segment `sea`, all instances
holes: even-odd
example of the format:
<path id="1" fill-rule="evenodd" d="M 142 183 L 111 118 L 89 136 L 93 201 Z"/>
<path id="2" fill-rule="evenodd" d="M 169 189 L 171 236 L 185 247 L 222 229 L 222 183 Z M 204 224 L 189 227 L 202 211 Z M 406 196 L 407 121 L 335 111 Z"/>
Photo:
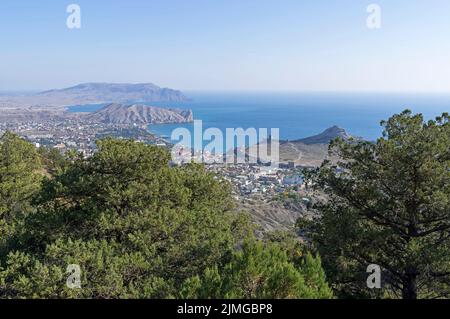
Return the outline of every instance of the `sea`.
<path id="1" fill-rule="evenodd" d="M 190 100 L 185 102 L 160 102 L 146 103 L 154 106 L 187 109 L 193 109 L 194 120 L 202 120 L 203 129 L 212 128 L 218 128 L 225 134 L 226 128 L 265 128 L 269 130 L 278 127 L 281 140 L 294 140 L 318 134 L 330 127 L 336 125 L 345 129 L 349 134 L 373 141 L 382 136 L 382 129 L 380 122 L 387 119 L 394 114 L 399 113 L 406 109 L 410 109 L 414 113 L 422 113 L 425 119 L 432 119 L 444 112 L 450 112 L 450 95 L 440 94 L 360 93 L 305 93 L 217 92 L 186 92 Z M 186 124 L 171 124 L 149 125 L 149 130 L 156 134 L 174 142 L 170 137 L 174 129 L 182 127 L 187 128 L 193 135 L 193 123 Z M 68 108 L 74 112 L 93 112 L 104 105 L 79 105 Z"/>

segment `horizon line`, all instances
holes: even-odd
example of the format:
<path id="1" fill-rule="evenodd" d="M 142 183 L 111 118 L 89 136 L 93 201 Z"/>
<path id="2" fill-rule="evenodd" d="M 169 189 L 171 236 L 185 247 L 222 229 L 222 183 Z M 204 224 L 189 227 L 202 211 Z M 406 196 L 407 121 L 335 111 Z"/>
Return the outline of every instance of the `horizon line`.
<path id="1" fill-rule="evenodd" d="M 82 84 L 87 83 L 121 84 L 147 84 L 151 83 L 162 88 L 166 88 L 180 91 L 183 93 L 187 92 L 196 93 L 217 93 L 221 94 L 242 93 L 274 94 L 386 94 L 429 95 L 450 95 L 450 91 L 417 91 L 395 90 L 333 90 L 329 89 L 319 90 L 285 89 L 275 89 L 271 90 L 263 89 L 186 89 L 175 88 L 167 86 L 160 86 L 154 82 L 103 82 L 82 82 L 72 85 L 59 88 L 35 89 L 0 89 L 0 95 L 11 94 L 28 94 L 39 93 L 51 90 L 58 90 L 68 88 Z"/>

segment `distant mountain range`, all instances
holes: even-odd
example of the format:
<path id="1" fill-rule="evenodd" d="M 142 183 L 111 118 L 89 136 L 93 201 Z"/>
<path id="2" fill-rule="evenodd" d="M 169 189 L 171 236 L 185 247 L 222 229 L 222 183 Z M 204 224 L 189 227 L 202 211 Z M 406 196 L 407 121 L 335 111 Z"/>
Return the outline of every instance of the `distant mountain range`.
<path id="1" fill-rule="evenodd" d="M 193 121 L 193 115 L 192 110 L 186 110 L 156 107 L 139 104 L 126 105 L 114 103 L 106 106 L 95 112 L 84 115 L 85 119 L 91 122 L 95 122 L 111 124 L 152 124 L 175 123 L 185 123 Z"/>
<path id="2" fill-rule="evenodd" d="M 187 101 L 188 99 L 181 91 L 159 87 L 151 83 L 132 84 L 118 83 L 84 83 L 69 88 L 48 90 L 40 93 L 20 96 L 15 95 L 7 96 L 0 96 L 0 107 L 61 107 L 74 105 L 109 103 L 157 102 L 174 102 Z"/>

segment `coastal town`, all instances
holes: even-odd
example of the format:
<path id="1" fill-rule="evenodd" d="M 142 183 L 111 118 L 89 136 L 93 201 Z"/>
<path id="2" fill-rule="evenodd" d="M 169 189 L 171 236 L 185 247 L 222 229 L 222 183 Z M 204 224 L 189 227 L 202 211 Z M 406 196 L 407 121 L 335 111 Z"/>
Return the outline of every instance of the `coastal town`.
<path id="1" fill-rule="evenodd" d="M 250 158 L 250 148 L 240 147 L 232 147 L 225 153 L 221 150 L 197 150 L 172 143 L 167 136 L 160 136 L 149 129 L 149 124 L 182 123 L 190 123 L 194 122 L 192 109 L 161 108 L 140 104 L 130 104 L 124 101 L 137 100 L 153 100 L 182 101 L 188 100 L 178 91 L 160 88 L 151 84 L 104 84 L 86 83 L 69 88 L 44 92 L 36 95 L 20 97 L 4 97 L 0 99 L 2 110 L 0 117 L 0 136 L 7 131 L 13 132 L 24 138 L 39 148 L 55 149 L 63 154 L 69 151 L 74 151 L 89 159 L 96 151 L 96 141 L 106 137 L 125 139 L 165 148 L 171 152 L 171 165 L 181 165 L 192 162 L 203 163 L 207 171 L 211 172 L 218 179 L 225 179 L 233 188 L 233 195 L 240 201 L 249 201 L 269 202 L 275 198 L 286 196 L 294 196 L 305 205 L 309 202 L 309 190 L 305 183 L 303 171 L 314 167 L 324 156 L 329 140 L 337 136 L 347 137 L 345 131 L 335 127 L 315 136 L 302 140 L 280 143 L 280 157 L 275 159 Z M 109 102 L 95 111 L 72 111 L 61 103 L 70 103 L 76 105 L 94 101 L 98 103 L 115 100 L 125 104 Z M 234 157 L 248 159 L 243 161 L 234 161 Z"/>
<path id="2" fill-rule="evenodd" d="M 54 120 L 14 122 L 0 122 L 0 137 L 6 131 L 11 131 L 21 136 L 38 147 L 54 148 L 63 153 L 72 150 L 82 154 L 86 157 L 92 156 L 96 148 L 95 140 L 109 136 L 121 139 L 133 139 L 137 141 L 170 149 L 172 145 L 162 137 L 152 134 L 145 125 L 130 125 L 90 122 L 73 118 L 62 121 Z M 304 192 L 305 188 L 302 172 L 303 167 L 296 166 L 293 162 L 270 165 L 270 163 L 257 163 L 227 164 L 219 162 L 220 156 L 206 153 L 202 155 L 207 170 L 228 181 L 233 185 L 235 197 L 244 199 L 264 195 L 263 198 L 269 198 L 278 194 L 288 192 Z M 184 149 L 182 156 L 191 155 L 189 150 Z M 197 151 L 192 158 L 200 156 Z"/>
<path id="3" fill-rule="evenodd" d="M 37 147 L 45 147 L 58 149 L 62 154 L 69 150 L 73 150 L 83 154 L 86 157 L 91 156 L 96 148 L 95 141 L 102 138 L 109 136 L 121 139 L 132 139 L 149 144 L 154 144 L 162 146 L 166 146 L 164 140 L 152 134 L 147 130 L 145 125 L 127 125 L 106 123 L 90 122 L 76 118 L 71 119 L 57 120 L 47 120 L 16 122 L 0 122 L 0 136 L 7 131 L 13 132 L 33 143 Z"/>

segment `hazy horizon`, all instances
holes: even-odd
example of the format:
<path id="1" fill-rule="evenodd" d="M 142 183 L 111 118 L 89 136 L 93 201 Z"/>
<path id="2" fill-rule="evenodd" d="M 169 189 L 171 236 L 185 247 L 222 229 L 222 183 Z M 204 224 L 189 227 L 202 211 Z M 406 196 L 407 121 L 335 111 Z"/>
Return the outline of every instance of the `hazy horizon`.
<path id="1" fill-rule="evenodd" d="M 188 3 L 180 0 L 127 1 L 73 0 L 81 9 L 81 29 L 69 29 L 66 24 L 68 2 L 43 1 L 26 3 L 10 0 L 0 2 L 0 36 L 2 43 L 0 54 L 0 92 L 40 91 L 68 87 L 85 82 L 140 83 L 148 82 L 182 91 L 229 92 L 270 92 L 397 93 L 450 94 L 450 44 L 447 40 L 450 27 L 450 2 L 445 0 L 427 1 L 347 0 L 311 1 L 283 0 L 214 1 L 194 0 Z M 374 3 L 381 8 L 381 29 L 367 28 L 367 6 Z"/>
<path id="2" fill-rule="evenodd" d="M 170 87 L 160 86 L 162 88 L 167 88 L 181 91 L 189 97 L 189 94 L 267 94 L 291 94 L 295 95 L 302 94 L 322 94 L 345 95 L 371 95 L 376 94 L 385 95 L 432 96 L 450 96 L 450 91 L 415 91 L 375 91 L 377 90 L 367 91 L 334 90 L 285 90 L 281 89 L 277 90 L 251 89 L 244 90 L 236 89 L 188 89 L 186 90 L 175 87 Z M 86 82 L 88 81 L 61 87 L 50 87 L 39 89 L 11 89 L 5 90 L 0 87 L 0 95 L 23 95 L 41 93 L 46 91 L 56 89 L 54 90 L 64 89 L 76 86 L 79 84 L 90 83 L 126 84 L 146 84 L 150 83 L 159 86 L 156 82 L 130 82 L 126 83 L 114 82 Z"/>

